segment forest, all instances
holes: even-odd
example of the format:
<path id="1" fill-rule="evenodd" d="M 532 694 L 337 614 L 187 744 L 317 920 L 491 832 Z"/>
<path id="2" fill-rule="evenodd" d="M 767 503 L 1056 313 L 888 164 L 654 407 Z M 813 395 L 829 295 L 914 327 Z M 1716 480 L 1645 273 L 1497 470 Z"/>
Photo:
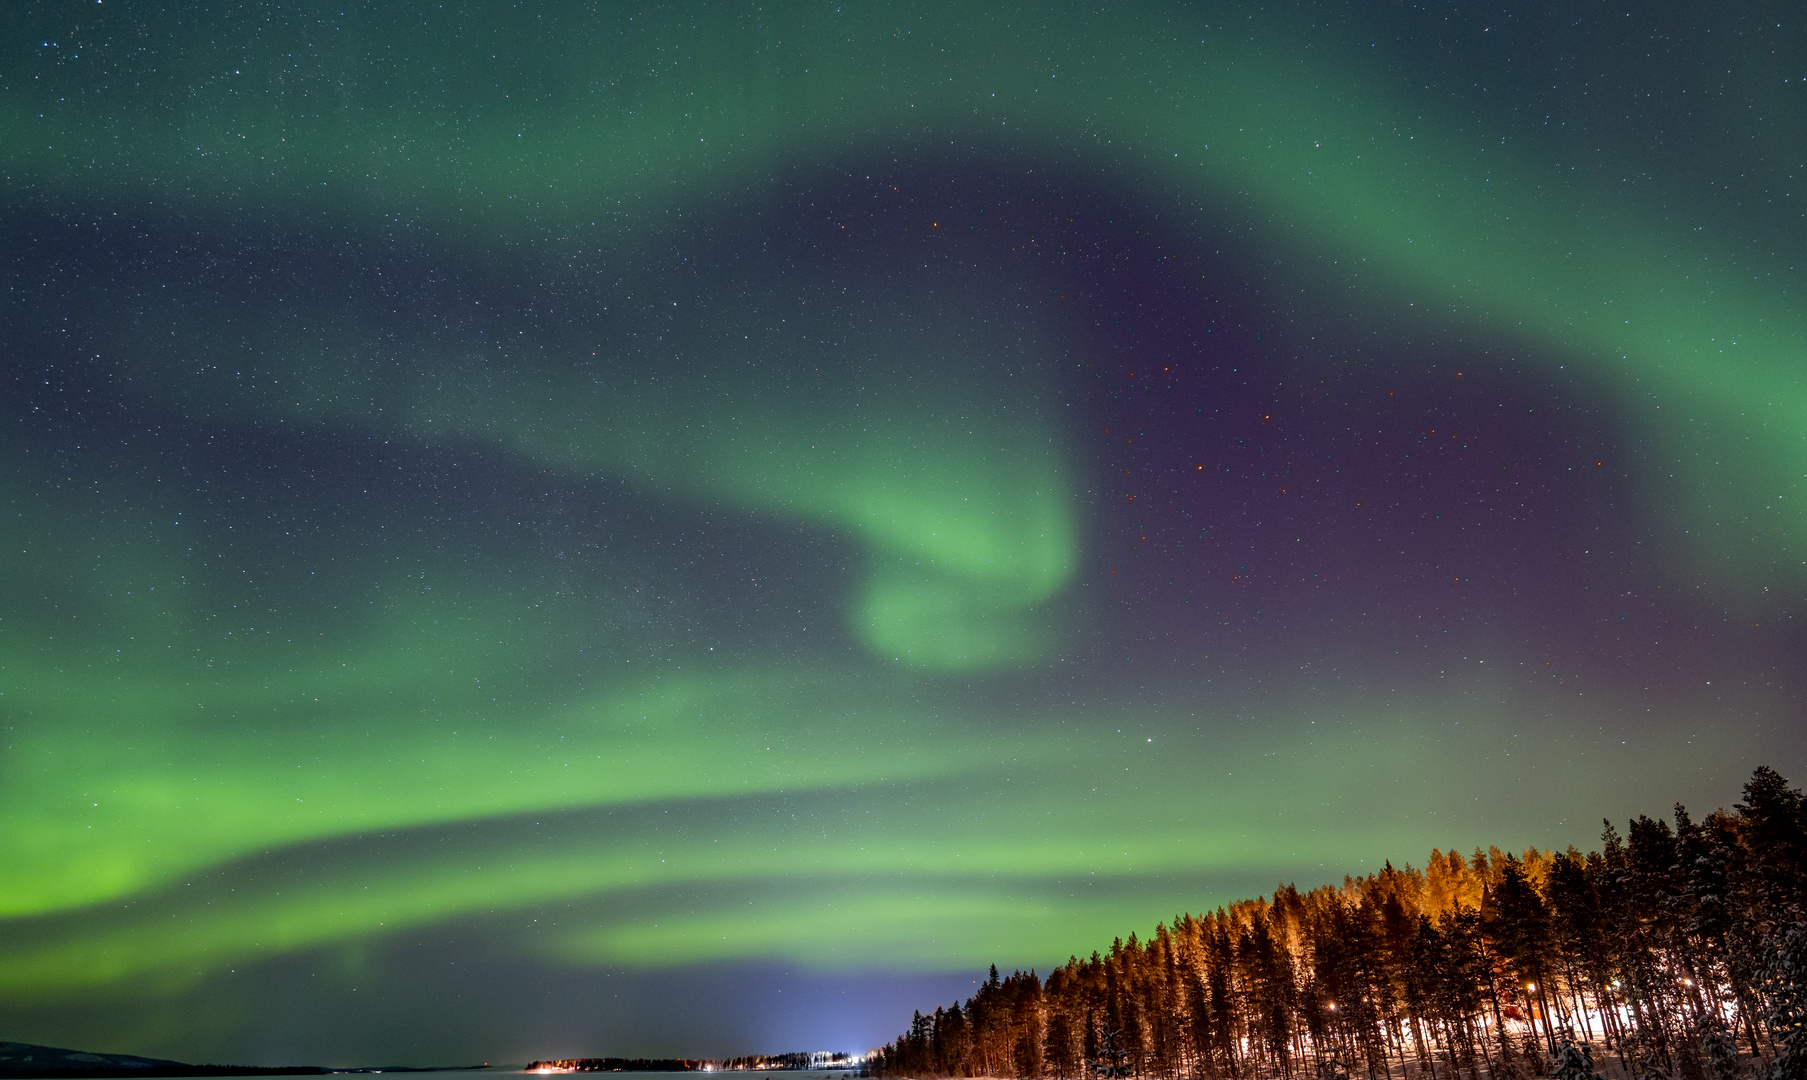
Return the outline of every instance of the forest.
<path id="1" fill-rule="evenodd" d="M 1807 802 L 1780 774 L 1761 766 L 1743 788 L 1743 800 L 1697 821 L 1678 803 L 1671 822 L 1640 815 L 1622 834 L 1608 821 L 1598 851 L 1432 852 L 1423 870 L 1407 865 L 1302 892 L 1290 886 L 1201 915 L 1186 914 L 1048 972 L 991 976 L 969 1000 L 915 1015 L 909 1030 L 878 1052 L 868 1068 L 877 1077 L 1156 1078 L 1218 1080 L 1393 1078 L 1401 1080 L 1520 1080 L 1538 1076 L 1589 1080 L 1605 1073 L 1635 1080 L 1807 1080 L 1807 913 L 1803 913 Z"/>

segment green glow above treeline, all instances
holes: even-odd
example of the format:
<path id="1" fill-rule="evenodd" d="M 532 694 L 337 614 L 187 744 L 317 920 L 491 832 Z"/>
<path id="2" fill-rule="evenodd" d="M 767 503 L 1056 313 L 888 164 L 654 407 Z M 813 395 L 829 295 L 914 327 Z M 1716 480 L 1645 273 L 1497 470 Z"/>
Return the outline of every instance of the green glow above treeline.
<path id="1" fill-rule="evenodd" d="M 557 899 L 596 909 L 530 947 L 573 962 L 656 966 L 745 957 L 928 967 L 1046 958 L 1272 872 L 1427 849 L 1437 829 L 1417 808 L 1444 802 L 1471 829 L 1499 811 L 1589 821 L 1602 782 L 1586 763 L 1551 761 L 1534 811 L 1506 778 L 1475 784 L 1463 761 L 1509 750 L 1520 727 L 1553 748 L 1612 709 L 1519 696 L 1485 680 L 1329 705 L 1291 687 L 1258 696 L 1252 722 L 1182 672 L 1125 700 L 1101 688 L 1052 692 L 1082 607 L 1072 597 L 1086 539 L 1074 504 L 1086 482 L 1049 373 L 1063 346 L 970 279 L 940 297 L 859 295 L 860 329 L 829 340 L 804 318 L 775 329 L 766 313 L 824 286 L 805 273 L 772 270 L 767 295 L 670 316 L 679 392 L 531 343 L 402 338 L 371 363 L 382 329 L 302 311 L 290 323 L 191 293 L 145 299 L 144 318 L 103 327 L 123 397 L 290 430 L 347 430 L 415 445 L 479 446 L 583 484 L 602 478 L 648 501 L 738 514 L 843 545 L 849 567 L 837 614 L 859 654 L 794 658 L 761 641 L 725 661 L 688 642 L 653 658 L 595 594 L 563 589 L 552 559 L 447 555 L 426 538 L 385 540 L 393 559 L 295 543 L 270 594 L 306 595 L 302 566 L 328 569 L 345 602 L 226 639 L 225 585 L 200 585 L 183 493 L 122 479 L 88 501 L 24 434 L 5 434 L 11 540 L 0 651 L 6 738 L 0 778 L 0 994 L 16 998 L 130 980 L 184 980 L 213 967 Z M 519 244 L 641 273 L 680 215 L 756 190 L 793 165 L 947 142 L 1051 163 L 1180 210 L 1213 205 L 1257 223 L 1262 244 L 1318 269 L 1299 288 L 1355 293 L 1390 319 L 1471 330 L 1582 372 L 1653 453 L 1630 469 L 1650 531 L 1740 612 L 1769 613 L 1807 587 L 1807 321 L 1796 281 L 1754 270 L 1741 252 L 1645 206 L 1541 179 L 1540 164 L 1419 104 L 1358 54 L 1297 53 L 1285 26 L 1226 32 L 1210 13 L 949 5 L 886 9 L 675 7 L 544 13 L 286 13 L 274 28 L 217 12 L 82 14 L 83 23 L 11 35 L 0 118 L 9 199 L 311 221 L 356 235 L 403 216 L 461 251 Z M 1626 771 L 1673 769 L 1705 696 L 1656 712 Z M 1466 742 L 1444 741 L 1441 716 L 1467 717 Z M 646 898 L 692 889 L 682 915 Z M 1296 809 L 1274 810 L 1278 788 L 1311 792 Z M 181 893 L 201 879 L 232 882 L 193 902 Z M 1722 749 L 1731 776 L 1749 772 L 1734 739 Z M 626 348 L 622 332 L 580 342 Z"/>
<path id="2" fill-rule="evenodd" d="M 1290 55 L 1277 27 L 1251 41 L 1200 16 L 1155 19 L 1077 7 L 974 12 L 962 4 L 880 12 L 572 11 L 518 21 L 478 9 L 426 20 L 389 11 L 295 19 L 285 32 L 180 14 L 137 32 L 172 44 L 142 53 L 105 43 L 110 27 L 90 29 L 87 60 L 13 59 L 32 74 L 7 101 L 13 181 L 72 196 L 311 206 L 338 216 L 403 211 L 476 232 L 499 225 L 573 235 L 595 220 L 631 234 L 710 187 L 739 188 L 791 162 L 931 131 L 1095 168 L 1173 199 L 1245 204 L 1259 218 L 1287 222 L 1267 243 L 1361 260 L 1388 301 L 1446 311 L 1587 365 L 1630 416 L 1665 445 L 1682 484 L 1647 482 L 1653 507 L 1685 499 L 1683 516 L 1712 522 L 1688 535 L 1715 572 L 1756 590 L 1782 573 L 1795 588 L 1807 581 L 1800 481 L 1807 472 L 1806 330 L 1794 287 L 1638 207 L 1547 183 L 1506 144 L 1453 130 L 1348 57 Z M 547 453 L 517 425 L 503 425 L 501 439 Z M 1058 537 L 1051 560 L 1027 575 L 1060 577 Z M 857 513 L 845 497 L 824 493 L 837 518 Z M 878 610 L 909 609 L 879 585 Z M 1045 596 L 1046 580 L 1006 590 Z"/>

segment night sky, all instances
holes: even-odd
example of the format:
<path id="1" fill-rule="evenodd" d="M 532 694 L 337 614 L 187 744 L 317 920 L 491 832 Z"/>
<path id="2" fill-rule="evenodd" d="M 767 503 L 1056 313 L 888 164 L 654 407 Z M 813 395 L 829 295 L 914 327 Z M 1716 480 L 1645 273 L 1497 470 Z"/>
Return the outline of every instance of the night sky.
<path id="1" fill-rule="evenodd" d="M 1756 764 L 1807 775 L 1807 199 L 1807 42 L 1788 5 L 1427 5 L 1349 1 L 1314 5 L 619 5 L 9 4 L 0 63 L 0 1038 L 201 1061 L 421 1064 L 596 1054 L 709 1055 L 876 1046 L 998 965 L 1042 969 L 1178 914 L 1460 848 L 1595 845 L 1602 819 L 1728 805 Z"/>

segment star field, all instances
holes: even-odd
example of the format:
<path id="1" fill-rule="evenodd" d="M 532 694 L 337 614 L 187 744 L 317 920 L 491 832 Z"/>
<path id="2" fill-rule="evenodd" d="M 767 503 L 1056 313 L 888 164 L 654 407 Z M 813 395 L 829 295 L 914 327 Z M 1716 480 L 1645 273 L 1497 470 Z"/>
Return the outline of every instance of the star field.
<path id="1" fill-rule="evenodd" d="M 1600 818 L 1727 802 L 1758 762 L 1801 774 L 1807 526 L 1807 382 L 1794 147 L 1804 121 L 1797 29 L 1709 13 L 1060 8 L 923 5 L 894 10 L 563 5 L 518 9 L 40 8 L 16 15 L 5 58 L 0 430 L 0 1013 L 9 1039 L 183 1058 L 290 1064 L 866 1049 L 989 964 L 1047 967 L 1133 926 L 1452 847 L 1589 844 Z"/>

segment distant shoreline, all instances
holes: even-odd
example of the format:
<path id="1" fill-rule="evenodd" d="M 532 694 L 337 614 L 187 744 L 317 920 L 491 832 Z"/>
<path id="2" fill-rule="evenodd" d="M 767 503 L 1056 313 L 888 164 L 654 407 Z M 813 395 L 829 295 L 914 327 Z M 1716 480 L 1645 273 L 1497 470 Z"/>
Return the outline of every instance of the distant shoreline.
<path id="1" fill-rule="evenodd" d="M 188 1078 L 254 1076 L 316 1076 L 336 1074 L 369 1074 L 391 1072 L 428 1072 L 477 1071 L 489 1068 L 488 1062 L 480 1065 L 417 1067 L 395 1066 L 341 1068 L 307 1065 L 266 1067 L 212 1064 L 196 1065 L 176 1061 L 120 1054 L 105 1054 L 11 1042 L 0 1042 L 0 1080 L 108 1080 L 120 1077 L 147 1078 Z"/>
<path id="2" fill-rule="evenodd" d="M 291 1066 L 265 1067 L 224 1065 L 135 1067 L 127 1065 L 100 1065 L 93 1068 L 65 1067 L 50 1067 L 38 1069 L 0 1069 L 0 1080 L 111 1080 L 124 1077 L 169 1079 L 180 1078 L 257 1076 L 304 1076 L 471 1071 L 487 1070 L 489 1065 L 430 1067 L 336 1068 L 317 1066 Z"/>
<path id="3" fill-rule="evenodd" d="M 0 1069 L 0 1080 L 48 1080 L 52 1078 L 103 1078 L 126 1077 L 165 1078 L 176 1077 L 325 1075 L 337 1071 L 322 1067 L 310 1066 L 264 1067 L 236 1066 L 163 1066 L 139 1067 L 103 1064 L 91 1068 L 63 1066 L 32 1069 Z"/>
<path id="4" fill-rule="evenodd" d="M 536 1060 L 528 1063 L 522 1071 L 533 1073 L 609 1072 L 655 1072 L 672 1073 L 707 1072 L 857 1071 L 865 1065 L 865 1056 L 823 1052 L 794 1052 L 782 1054 L 721 1059 L 647 1058 L 610 1057 Z"/>

